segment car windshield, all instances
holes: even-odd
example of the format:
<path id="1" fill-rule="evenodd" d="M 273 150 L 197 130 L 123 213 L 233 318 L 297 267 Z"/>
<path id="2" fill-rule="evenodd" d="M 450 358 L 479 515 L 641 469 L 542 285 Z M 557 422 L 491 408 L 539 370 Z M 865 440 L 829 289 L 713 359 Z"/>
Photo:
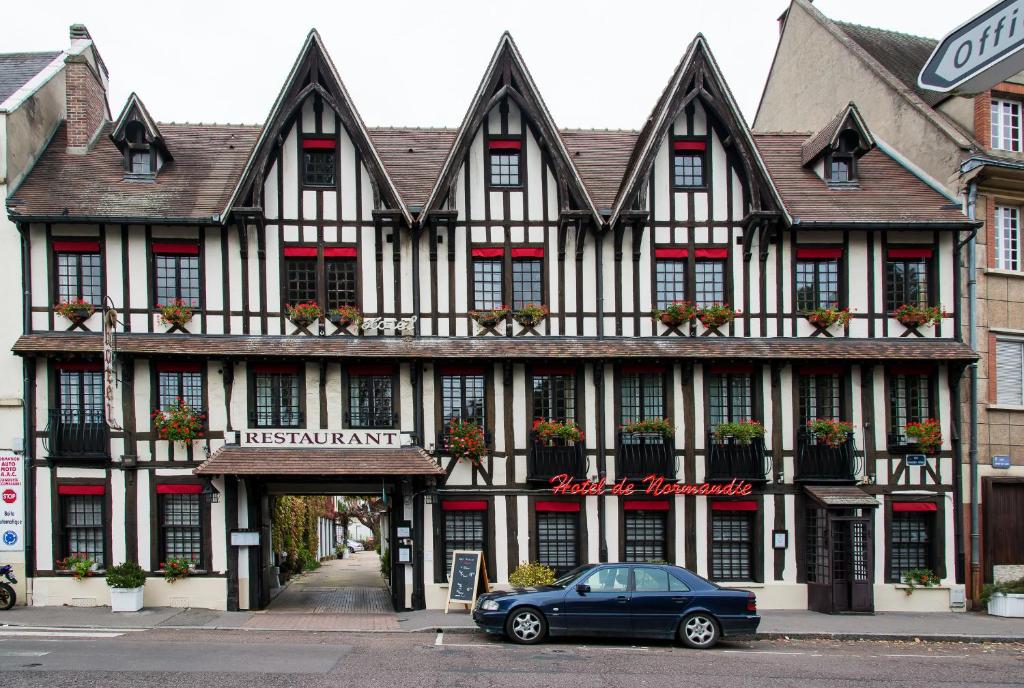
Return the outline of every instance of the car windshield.
<path id="1" fill-rule="evenodd" d="M 551 587 L 560 588 L 565 588 L 583 573 L 593 568 L 593 565 L 583 565 L 572 570 L 558 578 L 551 584 Z"/>

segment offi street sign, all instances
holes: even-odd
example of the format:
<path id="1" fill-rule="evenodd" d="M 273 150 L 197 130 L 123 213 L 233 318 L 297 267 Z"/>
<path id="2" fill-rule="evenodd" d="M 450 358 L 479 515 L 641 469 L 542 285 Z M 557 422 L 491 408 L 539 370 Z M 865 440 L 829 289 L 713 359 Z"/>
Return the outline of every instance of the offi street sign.
<path id="1" fill-rule="evenodd" d="M 918 84 L 925 89 L 946 93 L 973 94 L 988 90 L 997 84 L 1024 70 L 1024 0 L 1001 0 L 946 35 L 938 44 L 919 75 Z"/>

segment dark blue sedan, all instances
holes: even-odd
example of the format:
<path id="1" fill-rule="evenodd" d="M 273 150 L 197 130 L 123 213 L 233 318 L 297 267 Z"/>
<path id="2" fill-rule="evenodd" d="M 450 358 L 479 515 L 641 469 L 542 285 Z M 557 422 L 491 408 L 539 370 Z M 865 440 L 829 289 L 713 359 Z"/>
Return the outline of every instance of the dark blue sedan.
<path id="1" fill-rule="evenodd" d="M 646 564 L 591 564 L 574 569 L 547 586 L 522 590 L 485 593 L 479 597 L 473 612 L 474 622 L 487 633 L 502 634 L 520 644 L 538 643 L 548 636 L 627 636 L 663 639 L 679 638 L 687 647 L 702 649 L 713 647 L 722 636 L 754 634 L 760 621 L 753 592 L 722 588 L 685 569 L 670 565 Z"/>

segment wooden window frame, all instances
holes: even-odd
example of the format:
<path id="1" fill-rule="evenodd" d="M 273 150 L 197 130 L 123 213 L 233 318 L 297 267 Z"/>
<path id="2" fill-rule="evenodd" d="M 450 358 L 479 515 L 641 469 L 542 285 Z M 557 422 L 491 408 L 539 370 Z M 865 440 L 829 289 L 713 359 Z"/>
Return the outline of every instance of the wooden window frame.
<path id="1" fill-rule="evenodd" d="M 929 560 L 931 570 L 941 578 L 946 577 L 945 556 L 945 517 L 943 501 L 941 497 L 925 497 L 915 496 L 907 499 L 886 498 L 883 516 L 884 522 L 884 565 L 883 576 L 886 583 L 893 584 L 902 584 L 903 580 L 898 580 L 892 575 L 893 553 L 893 526 L 895 519 L 893 507 L 894 503 L 912 501 L 935 505 L 935 511 L 919 512 L 929 514 Z"/>
<path id="2" fill-rule="evenodd" d="M 50 302 L 54 304 L 60 303 L 60 255 L 75 255 L 79 257 L 77 268 L 77 287 L 80 299 L 85 297 L 82 292 L 84 273 L 81 263 L 81 256 L 99 256 L 99 293 L 96 301 L 90 301 L 94 306 L 101 307 L 106 290 L 105 278 L 106 273 L 104 243 L 101 236 L 94 237 L 51 237 L 49 246 L 50 256 L 50 267 L 53 278 L 50 282 Z M 95 241 L 98 245 L 98 249 L 85 251 L 58 250 L 54 247 L 64 242 L 84 241 Z"/>
<path id="3" fill-rule="evenodd" d="M 742 511 L 726 511 L 722 513 L 731 514 L 742 513 L 747 515 L 751 521 L 750 528 L 750 571 L 751 575 L 750 579 L 734 578 L 714 578 L 714 523 L 716 511 L 711 507 L 715 502 L 732 500 L 708 500 L 707 505 L 707 529 L 706 533 L 707 551 L 707 565 L 708 579 L 715 582 L 737 582 L 760 583 L 764 582 L 764 541 L 763 504 L 760 499 L 756 499 L 757 505 L 756 510 Z"/>
<path id="4" fill-rule="evenodd" d="M 397 392 L 400 388 L 397 366 L 390 372 L 371 372 L 367 373 L 359 372 L 354 374 L 347 368 L 342 377 L 342 408 L 345 427 L 355 429 L 393 429 L 399 426 L 399 413 L 398 408 L 401 404 L 396 404 Z M 383 378 L 390 379 L 391 391 L 391 421 L 385 425 L 355 425 L 352 421 L 352 403 L 351 386 L 354 379 L 362 377 Z"/>
<path id="5" fill-rule="evenodd" d="M 265 429 L 301 429 L 305 427 L 307 418 L 306 411 L 306 385 L 304 365 L 298 364 L 293 373 L 283 371 L 277 372 L 262 371 L 249 365 L 247 372 L 248 380 L 248 415 L 249 427 Z M 259 425 L 258 421 L 256 377 L 263 374 L 278 375 L 295 375 L 298 380 L 298 388 L 297 392 L 298 398 L 297 411 L 298 417 L 296 425 L 280 425 L 279 409 L 275 410 L 273 414 L 279 422 L 266 425 Z"/>
<path id="6" fill-rule="evenodd" d="M 689 192 L 699 192 L 708 190 L 711 176 L 711 157 L 710 153 L 712 144 L 710 135 L 702 136 L 670 136 L 669 167 L 669 183 L 672 191 Z M 677 183 L 679 179 L 676 174 L 676 162 L 678 157 L 695 156 L 700 157 L 702 164 L 702 177 L 700 185 L 682 185 Z M 676 143 L 704 143 L 704 149 L 700 151 L 692 150 L 676 150 Z"/>
<path id="7" fill-rule="evenodd" d="M 990 140 L 986 142 L 991 149 L 1012 152 L 1022 152 L 1024 148 L 1024 103 L 1020 99 L 992 96 L 990 104 L 989 120 L 990 124 Z M 1003 121 L 1003 105 L 1016 106 L 1017 126 L 1017 136 L 1011 143 L 1011 148 L 1003 147 L 1006 142 L 1002 134 L 1004 128 Z"/>

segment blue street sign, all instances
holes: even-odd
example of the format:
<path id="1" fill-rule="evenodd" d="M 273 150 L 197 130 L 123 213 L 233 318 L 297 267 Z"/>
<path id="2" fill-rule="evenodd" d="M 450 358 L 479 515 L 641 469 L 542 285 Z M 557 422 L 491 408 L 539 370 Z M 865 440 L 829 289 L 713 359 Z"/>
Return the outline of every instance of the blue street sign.
<path id="1" fill-rule="evenodd" d="M 926 455 L 922 454 L 907 454 L 905 458 L 907 466 L 924 466 L 926 463 Z"/>
<path id="2" fill-rule="evenodd" d="M 992 458 L 992 468 L 1006 469 L 1010 468 L 1010 459 L 1009 455 L 994 455 Z"/>
<path id="3" fill-rule="evenodd" d="M 3 540 L 6 545 L 11 546 L 17 543 L 18 537 L 16 533 L 12 530 L 7 530 L 3 535 Z"/>

